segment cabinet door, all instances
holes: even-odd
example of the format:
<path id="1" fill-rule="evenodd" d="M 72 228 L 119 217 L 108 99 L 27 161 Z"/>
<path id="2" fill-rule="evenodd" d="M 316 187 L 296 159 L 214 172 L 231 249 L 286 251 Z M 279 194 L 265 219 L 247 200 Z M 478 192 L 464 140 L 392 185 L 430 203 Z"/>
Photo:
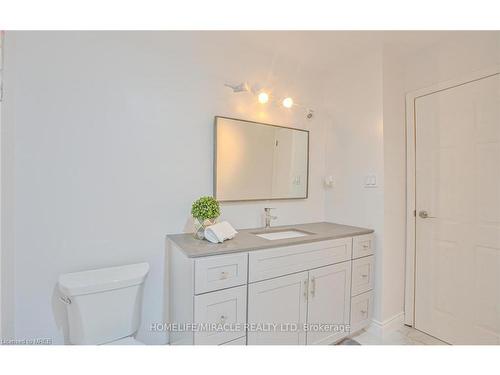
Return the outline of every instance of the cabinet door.
<path id="1" fill-rule="evenodd" d="M 267 345 L 305 344 L 305 333 L 303 329 L 307 315 L 308 271 L 254 283 L 248 286 L 248 345 L 262 344 Z"/>
<path id="2" fill-rule="evenodd" d="M 350 330 L 352 334 L 368 326 L 370 323 L 373 311 L 373 291 L 370 291 L 359 295 L 352 298 L 351 303 L 351 309 Z"/>
<path id="3" fill-rule="evenodd" d="M 245 334 L 244 326 L 246 321 L 246 308 L 247 286 L 241 286 L 199 295 L 194 297 L 194 320 L 199 329 L 194 334 L 194 341 L 195 345 L 218 345 L 240 337 Z"/>
<path id="4" fill-rule="evenodd" d="M 351 261 L 320 268 L 309 271 L 309 288 L 307 329 L 307 344 L 330 344 L 338 340 L 347 335 L 347 326 L 349 323 L 350 299 L 351 269 Z"/>
<path id="5" fill-rule="evenodd" d="M 374 256 L 370 256 L 358 259 L 352 261 L 352 281 L 351 296 L 355 296 L 370 290 L 373 289 L 374 283 Z"/>

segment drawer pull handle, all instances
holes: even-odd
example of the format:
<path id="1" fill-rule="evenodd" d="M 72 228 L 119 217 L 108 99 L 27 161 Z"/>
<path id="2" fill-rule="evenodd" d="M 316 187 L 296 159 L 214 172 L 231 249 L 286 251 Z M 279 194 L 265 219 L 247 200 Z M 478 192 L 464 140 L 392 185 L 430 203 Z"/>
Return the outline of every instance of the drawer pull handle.
<path id="1" fill-rule="evenodd" d="M 369 247 L 370 246 L 365 244 L 361 246 L 363 246 L 363 249 L 368 249 Z"/>
<path id="2" fill-rule="evenodd" d="M 365 310 L 361 310 L 362 315 L 366 315 L 367 313 L 367 311 Z"/>
<path id="3" fill-rule="evenodd" d="M 366 274 L 362 274 L 361 276 L 362 278 L 366 278 L 369 276 Z"/>
<path id="4" fill-rule="evenodd" d="M 228 278 L 229 274 L 228 272 L 224 271 L 222 272 L 221 272 L 220 276 L 220 280 L 223 280 Z"/>
<path id="5" fill-rule="evenodd" d="M 311 292 L 310 292 L 312 297 L 316 296 L 315 295 L 315 293 L 316 285 L 315 278 L 313 277 L 311 280 Z"/>

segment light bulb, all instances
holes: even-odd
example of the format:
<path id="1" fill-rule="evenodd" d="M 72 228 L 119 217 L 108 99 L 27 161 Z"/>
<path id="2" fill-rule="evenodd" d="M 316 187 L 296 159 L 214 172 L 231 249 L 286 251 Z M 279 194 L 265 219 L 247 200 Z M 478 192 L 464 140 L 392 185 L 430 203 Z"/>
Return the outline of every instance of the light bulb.
<path id="1" fill-rule="evenodd" d="M 265 92 L 260 92 L 258 96 L 258 99 L 259 103 L 264 104 L 268 102 L 269 100 L 269 95 Z"/>
<path id="2" fill-rule="evenodd" d="M 283 101 L 282 103 L 285 108 L 290 108 L 292 107 L 294 103 L 293 104 L 293 99 L 290 97 L 286 97 Z"/>

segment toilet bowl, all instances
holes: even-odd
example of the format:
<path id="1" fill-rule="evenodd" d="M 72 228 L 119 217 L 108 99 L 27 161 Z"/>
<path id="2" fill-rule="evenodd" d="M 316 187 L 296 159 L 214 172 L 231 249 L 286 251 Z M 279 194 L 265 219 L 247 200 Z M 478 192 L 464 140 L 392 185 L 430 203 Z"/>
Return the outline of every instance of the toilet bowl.
<path id="1" fill-rule="evenodd" d="M 141 312 L 143 285 L 150 266 L 146 263 L 128 265 L 92 270 L 61 275 L 58 284 L 61 295 L 60 299 L 66 306 L 69 331 L 69 340 L 71 344 L 92 344 L 97 345 L 101 344 L 116 345 L 138 345 L 143 344 L 134 338 L 139 326 Z"/>

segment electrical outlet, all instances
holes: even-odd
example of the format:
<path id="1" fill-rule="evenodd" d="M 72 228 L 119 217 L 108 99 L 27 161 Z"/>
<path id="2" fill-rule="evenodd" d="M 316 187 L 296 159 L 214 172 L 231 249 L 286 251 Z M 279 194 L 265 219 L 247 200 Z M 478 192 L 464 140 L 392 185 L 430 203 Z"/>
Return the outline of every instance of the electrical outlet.
<path id="1" fill-rule="evenodd" d="M 376 175 L 366 175 L 364 179 L 364 187 L 367 188 L 373 188 L 377 187 L 377 180 Z"/>
<path id="2" fill-rule="evenodd" d="M 329 188 L 334 187 L 334 180 L 333 176 L 329 175 L 331 176 L 326 176 L 324 179 L 324 185 Z"/>

